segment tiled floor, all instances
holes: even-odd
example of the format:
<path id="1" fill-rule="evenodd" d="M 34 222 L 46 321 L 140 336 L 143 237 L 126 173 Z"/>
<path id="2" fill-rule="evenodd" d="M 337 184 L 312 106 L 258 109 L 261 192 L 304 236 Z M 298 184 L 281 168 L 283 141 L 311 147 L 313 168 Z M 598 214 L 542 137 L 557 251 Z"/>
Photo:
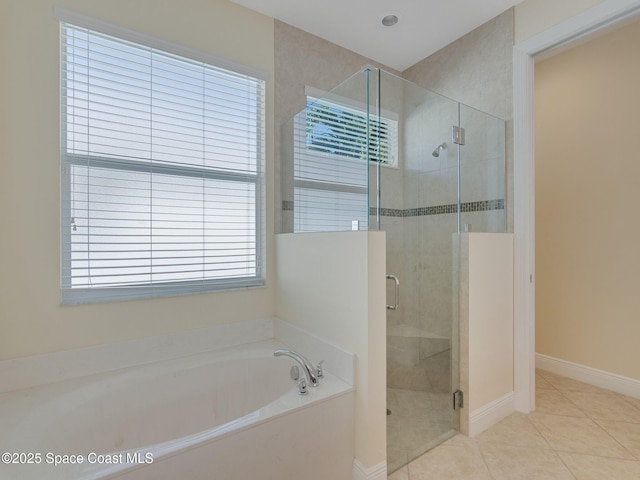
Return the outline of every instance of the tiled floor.
<path id="1" fill-rule="evenodd" d="M 536 377 L 536 412 L 528 415 L 516 413 L 471 440 L 459 434 L 428 452 L 389 476 L 390 480 L 556 480 L 640 480 L 640 399 L 631 398 L 544 371 L 538 371 Z"/>

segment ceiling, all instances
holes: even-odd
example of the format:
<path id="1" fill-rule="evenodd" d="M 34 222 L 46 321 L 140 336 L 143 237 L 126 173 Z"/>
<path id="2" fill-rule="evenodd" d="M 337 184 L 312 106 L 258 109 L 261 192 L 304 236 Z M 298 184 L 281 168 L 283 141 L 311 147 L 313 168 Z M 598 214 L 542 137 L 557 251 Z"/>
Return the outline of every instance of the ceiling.
<path id="1" fill-rule="evenodd" d="M 397 70 L 401 72 L 523 0 L 304 0 L 231 0 L 236 3 L 282 21 Z M 389 27 L 382 26 L 382 18 L 391 14 L 397 16 L 399 21 L 395 26 Z"/>

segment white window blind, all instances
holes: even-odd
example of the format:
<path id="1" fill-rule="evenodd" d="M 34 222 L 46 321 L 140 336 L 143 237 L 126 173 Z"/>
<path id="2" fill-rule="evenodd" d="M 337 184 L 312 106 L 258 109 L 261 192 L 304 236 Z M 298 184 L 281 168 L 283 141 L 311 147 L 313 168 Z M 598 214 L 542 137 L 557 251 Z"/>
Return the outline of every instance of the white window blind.
<path id="1" fill-rule="evenodd" d="M 181 293 L 263 284 L 261 225 L 264 141 L 264 81 L 196 60 L 63 22 L 61 26 L 62 204 L 62 299 L 64 303 Z"/>

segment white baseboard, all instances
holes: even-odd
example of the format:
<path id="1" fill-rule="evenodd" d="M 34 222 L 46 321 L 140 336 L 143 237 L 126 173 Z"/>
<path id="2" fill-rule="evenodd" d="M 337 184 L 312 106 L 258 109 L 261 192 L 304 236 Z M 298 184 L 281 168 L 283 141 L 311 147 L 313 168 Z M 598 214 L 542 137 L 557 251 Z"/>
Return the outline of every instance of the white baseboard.
<path id="1" fill-rule="evenodd" d="M 537 353 L 536 356 L 536 368 L 537 368 L 595 386 L 640 399 L 640 381 L 635 379 L 630 378 L 578 364 Z"/>
<path id="2" fill-rule="evenodd" d="M 387 465 L 386 461 L 380 463 L 370 468 L 366 468 L 358 459 L 354 459 L 353 469 L 352 476 L 352 480 L 387 480 Z"/>
<path id="3" fill-rule="evenodd" d="M 497 423 L 511 414 L 515 411 L 515 392 L 509 392 L 509 393 L 494 401 L 482 407 L 471 412 L 469 419 L 469 437 L 474 437 Z"/>

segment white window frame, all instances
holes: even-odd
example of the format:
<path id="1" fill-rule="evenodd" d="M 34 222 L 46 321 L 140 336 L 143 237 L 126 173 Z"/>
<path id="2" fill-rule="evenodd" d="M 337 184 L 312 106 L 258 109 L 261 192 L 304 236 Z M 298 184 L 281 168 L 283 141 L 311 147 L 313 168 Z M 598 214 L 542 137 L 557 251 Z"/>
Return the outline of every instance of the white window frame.
<path id="1" fill-rule="evenodd" d="M 203 168 L 195 172 L 193 168 L 175 167 L 166 167 L 166 173 L 210 179 L 249 183 L 255 184 L 255 275 L 241 278 L 210 279 L 190 281 L 182 281 L 102 287 L 71 287 L 71 247 L 70 236 L 63 233 L 70 228 L 69 221 L 71 217 L 70 182 L 70 165 L 77 165 L 87 161 L 85 157 L 69 153 L 66 146 L 64 106 L 61 105 L 61 285 L 61 304 L 70 304 L 120 300 L 217 291 L 244 288 L 259 287 L 264 285 L 265 245 L 264 238 L 265 234 L 264 217 L 265 200 L 264 189 L 265 138 L 264 131 L 266 124 L 264 107 L 260 109 L 259 120 L 261 134 L 256 146 L 257 152 L 257 170 L 255 174 L 226 172 Z M 133 42 L 162 51 L 249 76 L 262 82 L 260 103 L 264 104 L 266 73 L 213 56 L 206 53 L 187 48 L 95 19 L 57 6 L 54 11 L 55 16 L 60 22 L 92 30 L 124 40 Z M 117 161 L 121 169 L 134 171 L 142 166 L 137 161 Z M 113 158 L 96 158 L 92 155 L 91 160 L 92 164 L 113 163 Z M 61 76 L 62 89 L 64 80 Z"/>

